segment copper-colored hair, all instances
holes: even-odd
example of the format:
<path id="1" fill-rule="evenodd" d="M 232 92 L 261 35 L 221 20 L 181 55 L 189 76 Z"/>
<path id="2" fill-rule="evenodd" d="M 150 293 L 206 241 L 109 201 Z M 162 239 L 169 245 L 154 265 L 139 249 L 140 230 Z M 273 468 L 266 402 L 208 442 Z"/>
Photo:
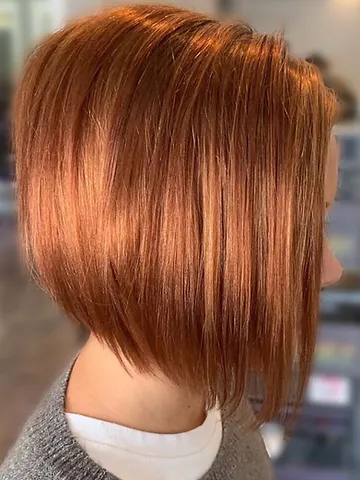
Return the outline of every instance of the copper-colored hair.
<path id="1" fill-rule="evenodd" d="M 299 364 L 298 395 L 302 392 L 310 368 L 316 335 L 323 236 L 325 163 L 335 103 L 313 66 L 289 56 L 285 42 L 278 36 L 258 34 L 243 22 L 224 22 L 174 7 L 136 5 L 105 11 L 93 17 L 81 19 L 46 39 L 31 55 L 18 90 L 15 105 L 15 143 L 21 227 L 28 254 L 43 285 L 71 318 L 85 325 L 117 353 L 142 372 L 162 372 L 174 382 L 206 394 L 210 407 L 218 397 L 223 405 L 236 407 L 246 392 L 250 371 L 261 371 L 265 384 L 264 402 L 259 421 L 271 418 L 283 403 L 291 388 L 295 358 Z"/>

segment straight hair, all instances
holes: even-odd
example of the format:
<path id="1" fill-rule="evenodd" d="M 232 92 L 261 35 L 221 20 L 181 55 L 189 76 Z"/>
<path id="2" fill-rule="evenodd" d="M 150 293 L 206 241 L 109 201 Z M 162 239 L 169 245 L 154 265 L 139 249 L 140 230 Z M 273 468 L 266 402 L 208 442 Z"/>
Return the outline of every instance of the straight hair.
<path id="1" fill-rule="evenodd" d="M 285 41 L 278 35 L 259 34 L 241 21 L 222 21 L 175 7 L 135 5 L 105 11 L 74 22 L 45 39 L 29 57 L 17 91 L 14 113 L 14 140 L 17 168 L 20 225 L 27 256 L 40 282 L 71 319 L 84 325 L 116 354 L 120 362 L 148 375 L 163 374 L 176 384 L 205 395 L 209 409 L 218 401 L 222 407 L 236 409 L 247 394 L 251 374 L 260 374 L 263 381 L 263 403 L 257 422 L 271 420 L 286 402 L 294 384 L 294 362 L 297 366 L 296 398 L 301 399 L 310 370 L 316 338 L 324 227 L 324 179 L 329 140 L 335 109 L 335 98 L 325 87 L 315 67 L 288 54 Z"/>

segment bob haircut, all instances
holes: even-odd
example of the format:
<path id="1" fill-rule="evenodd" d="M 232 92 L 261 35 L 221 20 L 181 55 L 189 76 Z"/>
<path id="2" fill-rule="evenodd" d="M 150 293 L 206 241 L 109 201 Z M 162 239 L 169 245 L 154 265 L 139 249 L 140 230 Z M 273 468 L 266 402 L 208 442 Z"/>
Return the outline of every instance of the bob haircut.
<path id="1" fill-rule="evenodd" d="M 70 317 L 83 325 L 113 350 L 121 362 L 147 374 L 163 374 L 177 384 L 206 395 L 209 408 L 219 399 L 222 407 L 236 408 L 247 393 L 252 372 L 261 372 L 264 390 L 259 422 L 271 419 L 285 403 L 294 384 L 294 362 L 297 366 L 296 396 L 300 400 L 310 369 L 316 337 L 324 227 L 324 181 L 327 152 L 336 103 L 314 67 L 290 56 L 281 36 L 255 33 L 246 23 L 222 21 L 175 7 L 135 5 L 105 11 L 74 22 L 43 41 L 30 56 L 15 98 L 14 138 L 17 166 L 20 224 L 28 256 L 41 283 Z"/>

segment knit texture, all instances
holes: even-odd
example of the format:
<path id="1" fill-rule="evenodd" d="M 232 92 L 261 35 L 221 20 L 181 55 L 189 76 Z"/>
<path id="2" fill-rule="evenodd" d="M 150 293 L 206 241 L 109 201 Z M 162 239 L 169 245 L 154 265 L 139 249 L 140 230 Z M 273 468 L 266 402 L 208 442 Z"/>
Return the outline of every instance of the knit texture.
<path id="1" fill-rule="evenodd" d="M 64 412 L 65 394 L 71 369 L 61 377 L 39 408 L 28 422 L 22 434 L 0 469 L 0 480 L 116 480 L 116 477 L 95 463 L 80 446 L 70 432 Z M 211 469 L 201 480 L 270 480 L 274 478 L 270 461 L 261 438 L 258 432 L 250 432 L 241 426 L 251 413 L 247 404 L 235 414 L 223 422 L 223 437 L 220 449 Z"/>

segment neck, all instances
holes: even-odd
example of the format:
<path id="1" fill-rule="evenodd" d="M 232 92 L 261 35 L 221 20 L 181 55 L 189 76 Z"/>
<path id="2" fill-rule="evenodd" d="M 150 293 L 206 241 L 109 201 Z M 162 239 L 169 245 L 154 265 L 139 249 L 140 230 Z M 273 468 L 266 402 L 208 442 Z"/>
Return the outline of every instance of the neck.
<path id="1" fill-rule="evenodd" d="M 205 402 L 201 396 L 196 397 L 186 390 L 175 385 L 161 375 L 155 377 L 141 374 L 131 369 L 125 369 L 111 351 L 92 336 L 81 352 L 74 366 L 70 379 L 66 397 L 66 411 L 121 425 L 141 431 L 164 434 L 180 433 L 192 430 L 203 423 L 205 416 Z"/>

